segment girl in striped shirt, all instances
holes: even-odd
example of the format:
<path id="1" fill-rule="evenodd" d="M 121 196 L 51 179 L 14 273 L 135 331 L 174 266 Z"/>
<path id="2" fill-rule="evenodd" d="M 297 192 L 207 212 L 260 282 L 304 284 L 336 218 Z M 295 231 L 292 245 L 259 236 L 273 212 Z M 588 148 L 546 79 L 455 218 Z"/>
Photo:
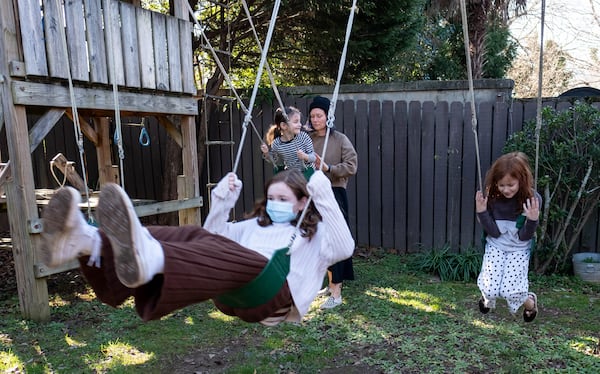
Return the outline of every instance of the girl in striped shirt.
<path id="1" fill-rule="evenodd" d="M 314 170 L 314 163 L 316 159 L 312 141 L 310 137 L 306 132 L 302 131 L 301 114 L 298 108 L 287 106 L 284 111 L 280 107 L 275 114 L 275 122 L 270 128 L 266 136 L 266 143 L 261 144 L 261 150 L 265 159 L 273 164 L 275 172 L 292 168 L 304 172 L 309 169 Z"/>

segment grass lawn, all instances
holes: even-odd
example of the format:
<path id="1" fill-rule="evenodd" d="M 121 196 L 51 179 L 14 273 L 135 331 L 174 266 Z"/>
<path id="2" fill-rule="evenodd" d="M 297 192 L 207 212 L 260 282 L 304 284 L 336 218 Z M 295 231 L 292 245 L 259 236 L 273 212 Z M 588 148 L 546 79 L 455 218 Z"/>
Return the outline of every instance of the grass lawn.
<path id="1" fill-rule="evenodd" d="M 51 322 L 41 324 L 21 319 L 16 295 L 0 301 L 0 373 L 327 373 L 546 373 L 600 373 L 600 284 L 584 283 L 573 277 L 531 277 L 530 289 L 538 294 L 540 312 L 533 323 L 523 322 L 521 313 L 514 317 L 509 314 L 503 301 L 498 301 L 498 308 L 486 315 L 480 314 L 477 305 L 479 292 L 475 283 L 443 282 L 431 275 L 410 271 L 409 257 L 375 251 L 364 252 L 355 257 L 356 280 L 345 285 L 343 306 L 329 311 L 320 311 L 318 299 L 302 324 L 282 324 L 273 328 L 250 324 L 222 315 L 208 302 L 188 307 L 158 321 L 143 323 L 136 315 L 131 302 L 118 309 L 113 309 L 98 302 L 77 276 L 70 276 L 69 284 L 51 292 Z"/>

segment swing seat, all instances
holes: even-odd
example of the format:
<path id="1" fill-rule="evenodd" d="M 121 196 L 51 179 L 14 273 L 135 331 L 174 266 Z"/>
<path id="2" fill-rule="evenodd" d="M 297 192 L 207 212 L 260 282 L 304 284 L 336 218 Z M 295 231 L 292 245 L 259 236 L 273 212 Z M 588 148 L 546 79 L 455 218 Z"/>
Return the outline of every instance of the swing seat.
<path id="1" fill-rule="evenodd" d="M 302 173 L 303 175 L 307 181 L 311 179 L 309 178 L 314 174 L 315 170 L 315 169 L 311 167 L 307 167 Z M 273 173 L 276 174 L 286 169 L 285 168 L 284 166 L 275 166 L 273 169 Z"/>
<path id="2" fill-rule="evenodd" d="M 288 254 L 289 248 L 285 247 L 276 251 L 273 256 L 258 275 L 251 281 L 243 286 L 216 297 L 216 301 L 233 308 L 245 308 L 243 309 L 253 308 L 266 303 L 276 296 L 285 282 L 290 269 L 290 257 Z"/>

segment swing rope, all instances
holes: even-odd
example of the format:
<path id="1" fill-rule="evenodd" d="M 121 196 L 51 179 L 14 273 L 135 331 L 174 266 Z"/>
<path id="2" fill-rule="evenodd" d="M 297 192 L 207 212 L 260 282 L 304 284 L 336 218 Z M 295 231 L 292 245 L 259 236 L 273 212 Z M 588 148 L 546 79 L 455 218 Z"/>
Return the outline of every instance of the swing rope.
<path id="1" fill-rule="evenodd" d="M 539 62 L 538 73 L 538 86 L 536 110 L 535 146 L 535 156 L 534 179 L 534 189 L 537 189 L 539 155 L 540 137 L 542 122 L 542 96 L 543 74 L 543 64 L 544 60 L 543 55 L 544 33 L 545 17 L 545 0 L 542 0 L 541 5 L 541 19 L 540 42 Z"/>
<path id="2" fill-rule="evenodd" d="M 312 196 L 309 196 L 306 204 L 299 218 L 294 231 L 290 239 L 288 246 L 277 250 L 265 266 L 259 275 L 250 282 L 239 288 L 231 291 L 218 297 L 218 301 L 226 305 L 236 308 L 251 308 L 265 303 L 277 294 L 284 283 L 290 270 L 290 260 L 291 250 L 309 206 L 312 201 Z M 353 0 L 353 4 L 351 10 L 346 31 L 346 36 L 336 83 L 333 95 L 333 99 L 330 103 L 326 136 L 322 158 L 324 159 L 329 132 L 334 123 L 335 102 L 338 96 L 340 83 L 344 68 L 347 48 L 352 27 L 356 5 L 356 0 Z M 240 142 L 238 153 L 239 155 L 243 146 L 243 142 Z"/>
<path id="3" fill-rule="evenodd" d="M 273 75 L 268 62 L 265 62 L 265 67 L 267 71 L 269 78 L 271 86 L 275 95 L 280 108 L 281 108 L 283 116 L 287 123 L 289 119 L 286 113 L 285 108 L 278 89 Z M 257 44 L 262 54 L 263 48 L 257 33 L 255 26 L 246 1 L 242 0 L 242 4 Z M 275 166 L 275 160 L 270 152 L 266 154 L 268 154 L 269 160 L 271 164 Z M 261 144 L 265 144 L 265 140 L 261 138 Z"/>
<path id="4" fill-rule="evenodd" d="M 125 156 L 122 138 L 122 126 L 120 113 L 119 100 L 117 81 L 115 74 L 115 54 L 111 48 L 108 48 L 110 56 L 109 57 L 109 70 L 112 81 L 112 87 L 115 118 L 115 132 L 113 140 L 117 145 L 120 174 L 120 184 L 123 189 L 125 188 L 124 179 L 124 161 Z M 107 11 L 108 21 L 106 24 L 107 29 L 108 43 L 112 45 L 113 36 L 112 32 L 115 24 L 112 14 L 112 4 L 109 2 Z"/>
<path id="5" fill-rule="evenodd" d="M 241 153 L 246 135 L 248 123 L 252 120 L 251 111 L 254 105 L 263 71 L 275 25 L 277 16 L 281 2 L 281 0 L 276 0 L 274 6 L 266 38 L 264 47 L 261 52 L 261 57 L 249 105 L 250 110 L 247 111 L 242 125 L 242 133 L 238 150 L 235 160 L 234 166 L 232 171 L 236 173 L 241 157 Z"/>
<path id="6" fill-rule="evenodd" d="M 273 75 L 268 62 L 266 62 L 265 67 L 269 77 L 270 82 L 278 103 L 286 120 L 287 120 L 287 115 L 285 112 L 285 108 L 278 89 Z M 258 46 L 261 51 L 263 50 L 261 43 L 255 28 L 254 22 L 252 21 L 252 17 L 249 10 L 246 0 L 242 0 L 242 4 L 247 17 L 249 23 Z"/>
<path id="7" fill-rule="evenodd" d="M 59 11 L 59 29 L 64 57 L 67 64 L 67 75 L 73 120 L 75 139 L 78 147 L 80 160 L 82 169 L 82 175 L 84 183 L 87 206 L 87 213 L 89 222 L 93 223 L 94 221 L 91 208 L 89 187 L 88 189 L 87 173 L 84 160 L 84 142 L 83 135 L 80 124 L 79 116 L 77 108 L 71 71 L 71 67 L 69 61 L 69 56 L 65 28 L 65 22 L 63 12 Z M 56 0 L 57 4 L 57 9 L 61 9 L 60 4 L 60 0 Z M 68 169 L 64 171 L 67 173 Z"/>
<path id="8" fill-rule="evenodd" d="M 325 159 L 330 132 L 335 120 L 335 109 L 337 100 L 339 93 L 339 88 L 345 65 L 347 50 L 352 28 L 356 6 L 356 0 L 353 0 L 353 2 L 347 24 L 344 45 L 342 52 L 338 69 L 338 74 L 332 97 L 328 113 L 327 126 L 322 155 L 322 161 L 317 169 L 317 170 L 321 170 L 323 164 Z M 306 213 L 307 209 L 304 209 L 297 223 L 296 229 L 288 246 L 290 249 L 288 253 L 292 253 L 291 249 L 297 233 Z M 306 205 L 308 207 L 312 201 L 312 196 L 309 196 Z"/>
<path id="9" fill-rule="evenodd" d="M 476 157 L 478 176 L 480 190 L 485 194 L 482 182 L 482 174 L 481 169 L 479 145 L 477 127 L 477 123 L 475 99 L 474 93 L 472 68 L 471 64 L 470 47 L 467 18 L 466 5 L 465 0 L 461 0 L 460 3 L 463 29 L 466 60 L 468 79 L 470 99 L 472 132 L 474 136 L 475 142 Z"/>

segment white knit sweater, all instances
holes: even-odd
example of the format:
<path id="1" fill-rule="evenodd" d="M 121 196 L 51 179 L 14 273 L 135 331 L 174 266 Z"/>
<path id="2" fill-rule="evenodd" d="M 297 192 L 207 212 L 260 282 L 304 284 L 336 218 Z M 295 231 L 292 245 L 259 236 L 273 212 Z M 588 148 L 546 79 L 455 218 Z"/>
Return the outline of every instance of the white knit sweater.
<path id="1" fill-rule="evenodd" d="M 321 171 L 316 171 L 308 183 L 307 188 L 323 220 L 319 225 L 316 233 L 311 240 L 298 234 L 291 248 L 290 270 L 287 279 L 295 306 L 288 316 L 287 321 L 300 322 L 311 304 L 322 284 L 327 268 L 333 264 L 352 256 L 355 244 L 350 232 L 333 194 L 329 180 Z M 266 227 L 259 226 L 255 218 L 234 223 L 228 222 L 230 209 L 234 206 L 242 187 L 241 181 L 237 180 L 234 192 L 229 190 L 228 176 L 225 176 L 213 190 L 211 196 L 211 209 L 204 225 L 205 229 L 229 238 L 250 249 L 254 250 L 270 259 L 275 250 L 288 246 L 296 227 L 288 223 L 275 223 Z"/>

